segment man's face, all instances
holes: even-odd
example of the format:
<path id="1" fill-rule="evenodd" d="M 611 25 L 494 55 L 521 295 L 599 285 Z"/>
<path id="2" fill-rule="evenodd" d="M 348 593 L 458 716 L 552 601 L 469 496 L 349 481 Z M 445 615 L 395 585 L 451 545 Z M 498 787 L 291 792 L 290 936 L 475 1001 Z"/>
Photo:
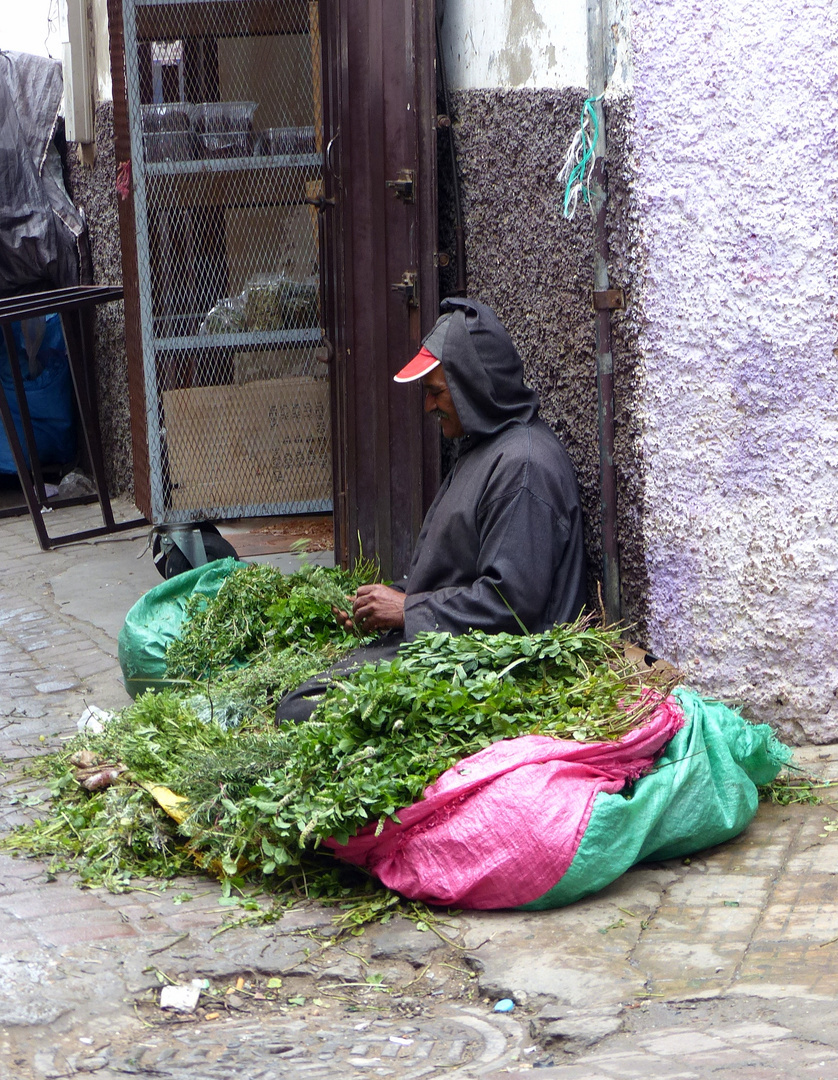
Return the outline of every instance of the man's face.
<path id="1" fill-rule="evenodd" d="M 435 417 L 439 422 L 443 435 L 448 438 L 461 438 L 465 433 L 452 399 L 442 367 L 438 365 L 421 380 L 425 396 L 424 401 L 424 409 L 426 413 Z"/>

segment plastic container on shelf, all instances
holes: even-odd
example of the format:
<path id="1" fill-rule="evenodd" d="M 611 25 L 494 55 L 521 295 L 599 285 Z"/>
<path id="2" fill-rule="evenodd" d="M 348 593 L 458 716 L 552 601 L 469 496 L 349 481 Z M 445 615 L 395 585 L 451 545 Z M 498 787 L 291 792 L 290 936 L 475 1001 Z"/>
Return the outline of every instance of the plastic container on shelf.
<path id="1" fill-rule="evenodd" d="M 315 131 L 314 126 L 305 126 L 297 129 L 297 144 L 296 153 L 308 154 L 316 152 Z"/>
<path id="2" fill-rule="evenodd" d="M 142 106 L 142 123 L 145 160 L 152 162 L 192 160 L 197 154 L 191 120 L 192 105 L 181 102 L 147 104 Z"/>
<path id="3" fill-rule="evenodd" d="M 282 273 L 258 275 L 248 282 L 243 294 L 245 324 L 248 331 L 269 331 L 315 328 L 319 321 L 319 283 L 316 279 L 300 280 L 291 279 Z"/>
<path id="4" fill-rule="evenodd" d="M 255 154 L 262 156 L 287 155 L 296 152 L 296 128 L 284 127 L 272 127 L 260 131 L 255 137 Z"/>
<path id="5" fill-rule="evenodd" d="M 315 135 L 314 126 L 309 127 L 274 127 L 264 129 L 254 135 L 254 153 L 259 156 L 290 155 L 315 153 Z"/>
<path id="6" fill-rule="evenodd" d="M 203 156 L 209 158 L 246 156 L 252 153 L 252 117 L 258 105 L 254 102 L 205 102 L 193 106 L 191 115 L 192 127 L 200 144 Z"/>
<path id="7" fill-rule="evenodd" d="M 242 297 L 222 298 L 207 312 L 199 327 L 199 335 L 212 335 L 243 332 L 247 329 L 245 320 L 244 301 Z"/>

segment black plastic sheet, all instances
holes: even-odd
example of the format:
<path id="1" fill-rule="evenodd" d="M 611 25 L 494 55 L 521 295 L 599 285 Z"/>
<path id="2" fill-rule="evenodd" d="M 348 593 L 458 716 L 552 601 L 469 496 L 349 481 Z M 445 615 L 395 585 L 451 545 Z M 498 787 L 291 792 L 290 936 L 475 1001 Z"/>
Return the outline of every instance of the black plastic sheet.
<path id="1" fill-rule="evenodd" d="M 62 66 L 58 61 L 23 53 L 0 52 L 0 294 L 7 295 L 25 290 L 70 286 L 79 283 L 79 259 L 78 240 L 84 230 L 84 216 L 70 200 L 64 187 L 60 155 L 53 139 L 59 122 L 63 88 Z"/>

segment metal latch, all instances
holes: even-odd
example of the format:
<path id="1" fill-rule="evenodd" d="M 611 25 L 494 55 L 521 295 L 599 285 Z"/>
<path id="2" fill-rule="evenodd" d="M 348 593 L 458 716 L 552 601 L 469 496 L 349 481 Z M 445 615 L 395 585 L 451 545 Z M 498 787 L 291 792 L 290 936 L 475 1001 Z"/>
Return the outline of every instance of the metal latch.
<path id="1" fill-rule="evenodd" d="M 402 169 L 395 180 L 386 180 L 386 186 L 393 189 L 397 197 L 406 202 L 411 203 L 415 201 L 415 171 L 407 169 Z"/>
<path id="2" fill-rule="evenodd" d="M 326 209 L 335 205 L 335 201 L 334 198 L 327 198 L 322 193 L 315 197 L 307 197 L 304 199 L 304 203 L 316 207 L 319 214 L 324 213 Z"/>
<path id="3" fill-rule="evenodd" d="M 615 288 L 601 291 L 592 290 L 592 306 L 595 311 L 604 310 L 624 310 L 626 305 L 624 290 L 621 288 Z"/>
<path id="4" fill-rule="evenodd" d="M 391 285 L 391 290 L 402 292 L 404 298 L 409 306 L 419 307 L 419 281 L 417 272 L 409 271 L 405 271 L 400 282 Z"/>

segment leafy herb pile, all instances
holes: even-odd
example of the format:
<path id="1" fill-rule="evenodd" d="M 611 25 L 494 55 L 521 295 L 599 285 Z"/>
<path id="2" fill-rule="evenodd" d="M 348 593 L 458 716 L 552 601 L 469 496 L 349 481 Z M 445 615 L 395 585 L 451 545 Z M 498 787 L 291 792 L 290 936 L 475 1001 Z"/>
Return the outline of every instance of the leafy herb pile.
<path id="1" fill-rule="evenodd" d="M 304 850 L 331 836 L 340 843 L 369 821 L 382 824 L 400 808 L 421 798 L 425 788 L 453 764 L 499 740 L 532 733 L 588 741 L 616 739 L 646 720 L 660 699 L 649 683 L 668 693 L 672 681 L 640 672 L 624 659 L 617 631 L 596 629 L 580 622 L 533 636 L 475 633 L 457 638 L 445 633 L 427 633 L 402 648 L 395 661 L 366 666 L 336 684 L 308 723 L 286 728 L 287 755 L 278 767 L 265 772 L 261 778 L 228 776 L 238 797 L 196 791 L 187 830 L 197 847 L 217 842 L 211 831 L 223 809 L 236 837 L 221 856 L 228 868 L 244 862 L 260 865 L 264 874 L 297 865 Z"/>
<path id="2" fill-rule="evenodd" d="M 224 582 L 214 599 L 196 593 L 187 604 L 185 626 L 180 638 L 172 643 L 167 651 L 167 675 L 171 678 L 205 679 L 264 654 L 279 654 L 286 648 L 297 654 L 310 653 L 319 665 L 310 674 L 322 669 L 341 652 L 358 645 L 358 639 L 338 626 L 332 611 L 333 606 L 352 611 L 349 599 L 360 585 L 376 580 L 376 567 L 370 561 L 360 561 L 352 573 L 308 564 L 295 573 L 287 575 L 269 566 L 251 565 L 235 571 Z M 301 680 L 293 669 L 288 685 L 298 685 Z"/>
<path id="3" fill-rule="evenodd" d="M 758 788 L 760 800 L 784 806 L 793 805 L 820 805 L 829 797 L 820 793 L 836 787 L 836 781 L 825 780 L 804 774 L 801 770 L 788 763 L 785 769 L 769 784 Z"/>
<path id="4" fill-rule="evenodd" d="M 85 879 L 123 888 L 133 875 L 182 873 L 187 856 L 218 871 L 230 883 L 247 873 L 287 889 L 305 882 L 306 892 L 321 894 L 334 879 L 334 864 L 315 854 L 319 842 L 330 837 L 342 841 L 367 822 L 383 821 L 414 800 L 449 766 L 498 740 L 532 732 L 589 742 L 617 738 L 642 722 L 672 682 L 653 672 L 640 673 L 624 656 L 618 632 L 579 623 L 534 635 L 428 633 L 402 648 L 393 662 L 365 666 L 339 681 L 308 723 L 273 726 L 268 690 L 277 673 L 287 673 L 289 647 L 271 650 L 302 614 L 293 591 L 266 604 L 265 581 L 250 568 L 232 588 L 249 616 L 217 619 L 232 597 L 219 595 L 217 604 L 198 605 L 179 647 L 192 640 L 191 668 L 180 658 L 181 670 L 214 671 L 223 657 L 252 659 L 250 665 L 178 692 L 146 693 L 97 734 L 84 733 L 51 762 L 54 817 L 13 834 L 1 845 L 35 854 L 55 854 L 79 869 Z M 101 761 L 128 766 L 114 786 L 90 795 L 77 784 L 69 758 L 84 749 Z M 181 824 L 168 818 L 141 784 L 166 786 L 186 800 Z M 336 643 L 309 613 L 304 629 L 313 651 L 297 653 L 305 659 Z M 304 583 L 329 608 L 342 581 L 313 574 Z M 217 631 L 221 640 L 208 647 L 208 639 Z M 229 708 L 238 714 L 230 726 Z"/>

